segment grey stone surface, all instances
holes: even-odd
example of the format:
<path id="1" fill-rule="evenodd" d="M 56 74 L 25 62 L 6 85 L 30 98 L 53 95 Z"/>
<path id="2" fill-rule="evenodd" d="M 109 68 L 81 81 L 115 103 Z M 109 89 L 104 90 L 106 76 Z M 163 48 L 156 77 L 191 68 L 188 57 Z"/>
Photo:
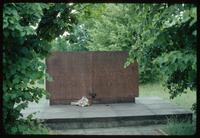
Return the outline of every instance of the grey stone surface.
<path id="1" fill-rule="evenodd" d="M 142 108 L 142 109 L 138 111 L 139 110 L 125 110 L 119 111 L 121 110 L 115 110 L 115 112 L 117 115 L 118 116 L 143 116 L 144 115 L 145 116 L 150 115 L 154 115 L 154 114 L 151 110 L 147 110 L 146 108 L 146 110 Z"/>
<path id="2" fill-rule="evenodd" d="M 164 109 L 160 108 L 161 109 L 151 109 L 152 113 L 153 111 L 155 115 L 159 115 L 172 114 L 172 115 L 175 114 L 190 114 L 191 112 L 184 109 L 178 108 L 168 108 Z"/>
<path id="3" fill-rule="evenodd" d="M 54 122 L 58 121 L 62 123 L 63 127 L 70 128 L 70 127 L 79 128 L 79 127 L 86 128 L 100 127 L 127 126 L 136 125 L 155 122 L 162 122 L 162 118 L 163 120 L 166 115 L 192 115 L 192 112 L 181 107 L 174 105 L 168 101 L 166 101 L 158 97 L 136 97 L 136 103 L 126 103 L 104 104 L 93 104 L 92 106 L 84 107 L 75 106 L 69 105 L 56 105 L 50 106 L 49 101 L 44 98 L 37 104 L 35 103 L 30 103 L 28 108 L 22 112 L 24 115 L 24 117 L 33 112 L 37 112 L 35 116 L 40 119 L 49 120 L 54 120 Z M 60 127 L 59 125 L 55 127 Z"/>

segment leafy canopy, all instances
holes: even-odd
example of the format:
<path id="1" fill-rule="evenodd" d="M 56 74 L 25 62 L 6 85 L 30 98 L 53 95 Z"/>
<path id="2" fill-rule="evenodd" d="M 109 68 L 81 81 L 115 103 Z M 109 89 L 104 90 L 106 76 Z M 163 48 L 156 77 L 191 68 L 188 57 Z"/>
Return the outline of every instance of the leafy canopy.
<path id="1" fill-rule="evenodd" d="M 47 95 L 47 92 L 43 89 L 38 87 L 35 83 L 43 83 L 44 79 L 44 75 L 48 78 L 48 74 L 45 75 L 45 64 L 41 61 L 50 54 L 51 45 L 51 41 L 55 39 L 58 36 L 63 34 L 65 30 L 70 31 L 72 30 L 72 24 L 76 23 L 76 19 L 72 12 L 71 13 L 73 5 L 65 4 L 62 3 L 58 4 L 53 4 L 33 3 L 29 4 L 25 3 L 7 3 L 3 5 L 3 77 L 3 122 L 6 133 L 11 134 L 21 134 L 25 133 L 31 130 L 27 130 L 32 123 L 30 118 L 23 121 L 21 111 L 26 108 L 29 102 L 38 102 L 43 95 Z M 42 126 L 37 126 L 40 128 Z"/>

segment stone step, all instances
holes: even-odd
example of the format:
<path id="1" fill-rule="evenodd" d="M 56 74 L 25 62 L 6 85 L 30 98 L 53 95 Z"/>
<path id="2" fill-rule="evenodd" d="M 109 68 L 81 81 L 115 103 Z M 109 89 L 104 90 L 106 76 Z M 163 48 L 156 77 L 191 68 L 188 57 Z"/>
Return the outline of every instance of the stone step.
<path id="1" fill-rule="evenodd" d="M 182 107 L 175 105 L 168 101 L 162 99 L 158 97 L 137 97 L 135 103 L 126 103 L 104 104 L 94 104 L 90 106 L 86 107 L 82 107 L 69 105 L 56 105 L 50 106 L 48 101 L 44 100 L 37 104 L 30 104 L 26 110 L 22 112 L 25 118 L 29 114 L 36 111 L 35 117 L 41 120 L 48 126 L 54 129 L 62 129 L 69 128 L 67 129 L 73 128 L 71 129 L 78 128 L 97 128 L 111 127 L 134 126 L 138 125 L 157 124 L 162 124 L 167 122 L 167 119 L 176 117 L 178 119 L 184 119 L 188 118 L 188 119 L 192 120 L 192 111 L 186 109 Z"/>
<path id="2" fill-rule="evenodd" d="M 106 128 L 117 127 L 136 126 L 142 126 L 158 124 L 166 124 L 168 119 L 172 117 L 172 118 L 176 118 L 180 120 L 185 119 L 192 119 L 192 114 L 178 114 L 174 115 L 170 114 L 172 115 L 154 115 L 134 116 L 125 116 L 107 117 L 103 117 L 83 118 L 68 118 L 48 119 L 44 120 L 44 124 L 52 129 L 60 130 L 67 129 L 71 129 L 90 128 Z"/>

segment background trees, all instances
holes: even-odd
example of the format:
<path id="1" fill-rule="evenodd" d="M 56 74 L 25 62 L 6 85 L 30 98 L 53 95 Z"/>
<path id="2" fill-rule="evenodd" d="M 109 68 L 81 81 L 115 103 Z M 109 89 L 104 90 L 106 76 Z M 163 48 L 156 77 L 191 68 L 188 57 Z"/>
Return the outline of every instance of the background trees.
<path id="1" fill-rule="evenodd" d="M 196 16 L 196 6 L 189 4 L 177 4 L 168 6 L 167 4 L 161 5 L 157 5 L 149 6 L 150 11 L 145 13 L 147 15 L 143 14 L 147 19 L 142 22 L 146 25 L 142 26 L 141 33 L 137 34 L 140 36 L 132 47 L 129 53 L 131 53 L 130 56 L 134 59 L 136 59 L 143 64 L 145 61 L 153 65 L 153 67 L 158 69 L 161 74 L 164 81 L 164 85 L 170 90 L 171 98 L 173 98 L 179 94 L 186 92 L 187 88 L 194 90 L 196 90 L 196 70 L 197 72 L 196 63 L 196 47 L 197 43 L 196 34 L 196 22 L 197 24 Z M 144 64 L 145 70 L 148 68 L 148 63 L 146 67 Z"/>

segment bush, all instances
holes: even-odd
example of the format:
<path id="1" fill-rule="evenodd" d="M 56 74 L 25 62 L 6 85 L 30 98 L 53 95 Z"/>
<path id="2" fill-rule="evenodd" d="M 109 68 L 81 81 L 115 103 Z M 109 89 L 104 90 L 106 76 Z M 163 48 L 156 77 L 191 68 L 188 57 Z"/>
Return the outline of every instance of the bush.
<path id="1" fill-rule="evenodd" d="M 10 134 L 20 134 L 36 132 L 42 132 L 43 134 L 44 127 L 40 125 L 40 123 L 31 119 L 19 119 L 23 116 L 20 111 L 28 107 L 28 102 L 38 102 L 41 97 L 48 94 L 47 91 L 34 85 L 37 83 L 43 81 L 45 74 L 48 78 L 48 75 L 44 73 L 45 65 L 42 60 L 50 54 L 51 44 L 50 42 L 60 35 L 64 33 L 65 30 L 70 31 L 72 23 L 74 22 L 74 18 L 71 13 L 71 9 L 69 5 L 64 3 L 60 4 L 28 3 L 7 3 L 3 5 L 3 122 L 4 128 L 5 133 Z M 56 16 L 60 13 L 60 17 Z M 42 130 L 36 131 L 38 128 Z"/>
<path id="2" fill-rule="evenodd" d="M 20 119 L 16 121 L 15 125 L 11 127 L 12 128 L 8 130 L 7 133 L 12 134 L 48 134 L 50 130 L 49 128 L 48 128 L 39 121 L 40 120 L 34 119 Z"/>
<path id="3" fill-rule="evenodd" d="M 194 135 L 196 132 L 196 124 L 195 122 L 191 122 L 191 120 L 185 119 L 187 120 L 183 120 L 181 121 L 176 119 L 176 118 L 172 118 L 168 120 L 167 125 L 164 129 L 164 131 L 165 131 L 170 135 Z"/>

